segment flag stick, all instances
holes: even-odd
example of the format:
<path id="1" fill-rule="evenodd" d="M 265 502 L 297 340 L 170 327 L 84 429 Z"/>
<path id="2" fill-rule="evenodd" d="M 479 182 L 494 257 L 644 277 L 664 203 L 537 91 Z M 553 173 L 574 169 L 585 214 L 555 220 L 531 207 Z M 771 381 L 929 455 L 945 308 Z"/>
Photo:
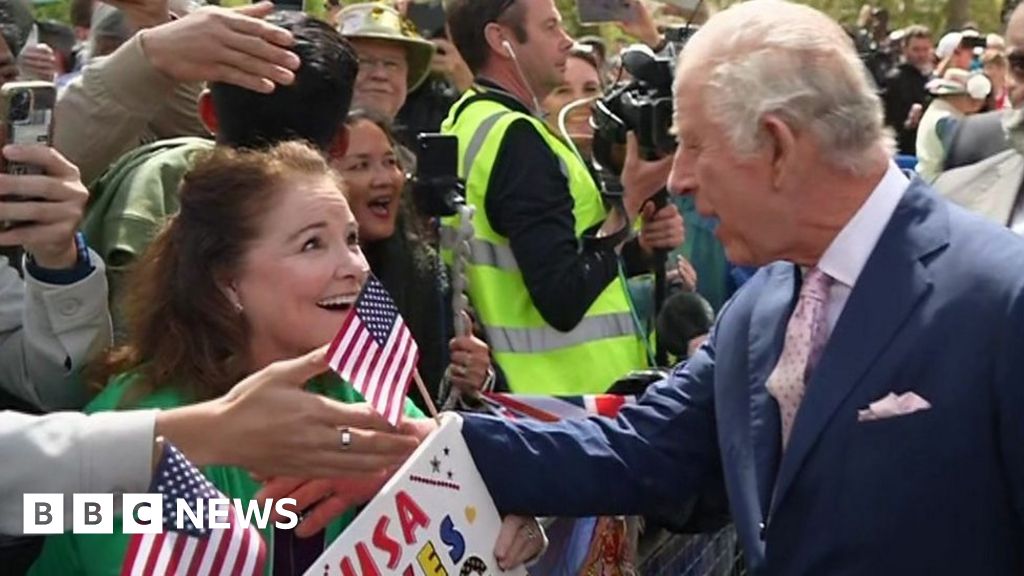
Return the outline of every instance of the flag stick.
<path id="1" fill-rule="evenodd" d="M 414 378 L 418 388 L 426 404 L 429 414 L 436 420 L 438 424 L 441 424 L 440 416 L 436 407 L 433 402 L 429 393 L 417 369 L 414 369 Z"/>

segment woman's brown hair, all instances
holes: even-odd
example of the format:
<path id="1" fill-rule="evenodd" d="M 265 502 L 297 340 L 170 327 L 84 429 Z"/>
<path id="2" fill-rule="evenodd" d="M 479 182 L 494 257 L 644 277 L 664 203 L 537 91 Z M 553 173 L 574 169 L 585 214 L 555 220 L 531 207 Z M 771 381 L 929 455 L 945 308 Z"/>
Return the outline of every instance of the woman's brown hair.
<path id="1" fill-rule="evenodd" d="M 179 190 L 180 211 L 168 221 L 131 272 L 122 304 L 129 334 L 128 345 L 110 352 L 94 373 L 100 383 L 119 373 L 136 369 L 142 380 L 121 403 L 129 405 L 147 393 L 164 388 L 177 388 L 186 394 L 188 401 L 200 401 L 219 396 L 247 374 L 249 326 L 222 289 L 222 280 L 237 270 L 250 246 L 257 237 L 264 217 L 270 212 L 281 189 L 296 177 L 323 176 L 337 179 L 320 153 L 305 144 L 289 141 L 265 151 L 241 151 L 223 147 L 202 155 L 185 177 Z"/>

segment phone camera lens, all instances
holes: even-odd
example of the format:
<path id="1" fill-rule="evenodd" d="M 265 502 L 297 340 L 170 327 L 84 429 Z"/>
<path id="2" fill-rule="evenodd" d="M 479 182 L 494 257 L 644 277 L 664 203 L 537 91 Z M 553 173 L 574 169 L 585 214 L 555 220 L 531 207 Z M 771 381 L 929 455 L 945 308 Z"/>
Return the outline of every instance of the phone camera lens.
<path id="1" fill-rule="evenodd" d="M 11 110 L 9 119 L 13 122 L 23 122 L 29 119 L 31 108 L 31 92 L 26 90 L 17 92 L 13 97 L 11 101 Z"/>

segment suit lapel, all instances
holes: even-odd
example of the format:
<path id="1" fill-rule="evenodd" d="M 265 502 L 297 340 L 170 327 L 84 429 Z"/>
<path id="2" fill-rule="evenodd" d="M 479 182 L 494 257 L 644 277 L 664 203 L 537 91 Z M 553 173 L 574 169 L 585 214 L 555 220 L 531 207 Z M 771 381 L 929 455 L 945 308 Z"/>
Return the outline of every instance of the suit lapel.
<path id="1" fill-rule="evenodd" d="M 948 242 L 948 215 L 944 206 L 927 192 L 923 182 L 915 181 L 905 194 L 860 276 L 831 335 L 811 380 L 795 421 L 789 444 L 781 462 L 772 503 L 772 512 L 780 506 L 807 456 L 839 407 L 861 381 L 879 355 L 886 349 L 901 327 L 931 288 L 927 271 L 920 259 Z"/>
<path id="2" fill-rule="evenodd" d="M 750 413 L 751 419 L 750 440 L 756 468 L 758 496 L 762 510 L 767 512 L 778 466 L 781 437 L 779 410 L 776 402 L 766 389 L 765 384 L 781 353 L 787 321 L 792 311 L 798 289 L 798 276 L 794 265 L 786 263 L 775 267 L 752 312 L 749 336 L 749 357 Z"/>

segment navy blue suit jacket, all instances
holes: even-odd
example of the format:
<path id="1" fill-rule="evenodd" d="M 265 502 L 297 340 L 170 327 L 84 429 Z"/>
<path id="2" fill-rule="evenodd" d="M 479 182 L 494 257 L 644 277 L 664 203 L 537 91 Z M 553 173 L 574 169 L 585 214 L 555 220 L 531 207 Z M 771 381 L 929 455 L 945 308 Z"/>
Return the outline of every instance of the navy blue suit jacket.
<path id="1" fill-rule="evenodd" d="M 467 417 L 462 431 L 500 510 L 539 515 L 649 514 L 675 506 L 713 485 L 721 470 L 732 514 L 752 573 L 796 575 L 1024 574 L 1024 240 L 943 201 L 917 179 L 904 195 L 853 290 L 811 378 L 785 454 L 781 455 L 778 407 L 764 385 L 781 352 L 785 327 L 798 294 L 799 272 L 792 263 L 776 263 L 761 270 L 725 307 L 707 344 L 667 380 L 653 386 L 634 407 L 625 408 L 616 420 L 512 424 L 486 417 Z M 888 394 L 914 391 L 933 405 L 929 410 L 882 420 L 858 422 L 857 411 Z"/>

